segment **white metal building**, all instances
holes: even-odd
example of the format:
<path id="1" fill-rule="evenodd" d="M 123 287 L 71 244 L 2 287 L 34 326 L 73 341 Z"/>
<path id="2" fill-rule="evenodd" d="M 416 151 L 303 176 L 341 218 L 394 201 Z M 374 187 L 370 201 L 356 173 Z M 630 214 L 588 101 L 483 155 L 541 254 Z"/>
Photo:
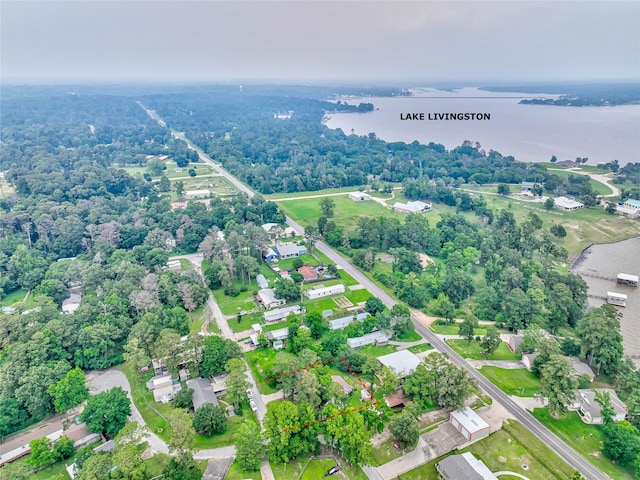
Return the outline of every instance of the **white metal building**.
<path id="1" fill-rule="evenodd" d="M 490 425 L 482 419 L 478 414 L 469 407 L 465 407 L 464 409 L 450 412 L 449 417 L 450 423 L 469 441 L 475 441 L 490 435 Z"/>

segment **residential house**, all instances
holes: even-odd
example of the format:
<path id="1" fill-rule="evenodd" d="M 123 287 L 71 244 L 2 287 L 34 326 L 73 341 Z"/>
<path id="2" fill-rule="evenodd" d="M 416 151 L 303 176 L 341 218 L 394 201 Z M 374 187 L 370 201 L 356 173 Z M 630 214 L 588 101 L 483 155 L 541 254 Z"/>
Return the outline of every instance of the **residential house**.
<path id="1" fill-rule="evenodd" d="M 204 378 L 197 378 L 195 379 L 191 379 L 186 382 L 187 388 L 191 388 L 194 392 L 192 398 L 192 402 L 194 411 L 206 404 L 211 404 L 215 406 L 219 406 L 219 402 L 215 393 L 209 380 Z"/>
<path id="2" fill-rule="evenodd" d="M 360 392 L 360 397 L 361 401 L 365 402 L 371 400 L 372 397 L 370 389 L 366 388 L 362 388 Z"/>
<path id="3" fill-rule="evenodd" d="M 554 198 L 554 206 L 559 209 L 565 211 L 574 211 L 583 208 L 583 204 L 563 196 Z"/>
<path id="4" fill-rule="evenodd" d="M 404 394 L 402 389 L 400 389 L 395 392 L 391 394 L 384 395 L 385 400 L 387 404 L 390 408 L 395 409 L 404 408 L 411 399 Z"/>
<path id="5" fill-rule="evenodd" d="M 228 376 L 227 374 L 221 374 L 223 375 L 216 376 L 211 379 L 211 386 L 213 391 L 217 396 L 221 396 L 225 394 L 227 389 L 226 380 Z"/>
<path id="6" fill-rule="evenodd" d="M 373 344 L 377 346 L 382 346 L 388 344 L 390 337 L 385 333 L 381 331 L 371 332 L 360 337 L 350 338 L 347 339 L 347 344 L 352 348 L 357 348 L 368 345 Z"/>
<path id="7" fill-rule="evenodd" d="M 345 394 L 349 395 L 351 394 L 353 390 L 352 386 L 348 383 L 346 381 L 342 376 L 337 375 L 333 375 L 331 378 L 333 383 L 334 382 L 342 386 L 343 390 Z"/>
<path id="8" fill-rule="evenodd" d="M 594 380 L 596 375 L 593 371 L 590 366 L 583 362 L 576 356 L 573 356 L 568 358 L 571 360 L 574 371 L 574 376 L 580 377 L 584 375 L 588 376 L 592 382 Z"/>
<path id="9" fill-rule="evenodd" d="M 371 195 L 368 194 L 363 192 L 350 192 L 348 195 L 349 199 L 356 202 L 365 201 L 371 200 Z"/>
<path id="10" fill-rule="evenodd" d="M 638 211 L 640 211 L 640 200 L 632 199 L 628 199 L 623 203 L 623 207 L 627 209 Z"/>
<path id="11" fill-rule="evenodd" d="M 462 454 L 452 455 L 445 458 L 436 464 L 436 469 L 443 480 L 499 480 L 481 460 L 477 459 L 471 452 L 466 452 Z"/>
<path id="12" fill-rule="evenodd" d="M 167 372 L 166 359 L 162 358 L 163 359 L 152 359 L 152 366 L 154 371 L 154 375 L 156 376 L 160 376 L 166 373 Z"/>
<path id="13" fill-rule="evenodd" d="M 408 350 L 401 350 L 396 352 L 378 357 L 376 358 L 385 366 L 386 366 L 397 375 L 402 378 L 406 377 L 415 371 L 417 367 L 421 362 L 417 356 Z"/>
<path id="14" fill-rule="evenodd" d="M 281 340 L 276 340 L 274 341 L 273 342 L 273 349 L 277 351 L 285 348 L 284 342 Z"/>
<path id="15" fill-rule="evenodd" d="M 277 340 L 283 341 L 283 340 L 287 339 L 288 335 L 288 329 L 289 328 L 285 327 L 284 328 L 273 330 L 265 333 L 266 338 L 271 341 L 273 342 Z"/>
<path id="16" fill-rule="evenodd" d="M 361 313 L 351 314 L 350 315 L 329 321 L 329 328 L 332 330 L 338 330 L 338 329 L 342 330 L 355 321 L 362 321 L 370 315 L 366 312 Z"/>
<path id="17" fill-rule="evenodd" d="M 304 282 L 310 282 L 317 281 L 319 278 L 318 273 L 308 265 L 298 268 L 297 271 L 303 276 Z"/>
<path id="18" fill-rule="evenodd" d="M 613 421 L 618 422 L 624 420 L 628 410 L 625 404 L 619 398 L 614 390 L 609 388 L 597 388 L 593 389 L 579 389 L 573 404 L 569 406 L 569 410 L 577 410 L 585 423 L 592 424 L 603 424 L 604 420 L 602 416 L 601 407 L 595 398 L 595 392 L 605 392 L 609 393 L 610 400 L 614 411 Z"/>
<path id="19" fill-rule="evenodd" d="M 274 289 L 268 288 L 259 290 L 257 295 L 255 297 L 258 302 L 265 308 L 268 309 L 277 307 L 282 306 L 286 304 L 286 299 L 278 299 L 275 297 L 275 293 Z"/>
<path id="20" fill-rule="evenodd" d="M 180 381 L 185 382 L 191 378 L 189 369 L 185 367 L 179 370 L 179 377 Z"/>
<path id="21" fill-rule="evenodd" d="M 280 259 L 292 258 L 307 254 L 307 249 L 304 245 L 300 246 L 292 242 L 284 243 L 280 245 L 275 246 L 275 251 L 278 255 Z"/>
<path id="22" fill-rule="evenodd" d="M 300 305 L 292 305 L 280 308 L 279 308 L 264 312 L 264 318 L 265 322 L 271 324 L 280 322 L 285 320 L 291 314 L 300 315 L 306 312 Z"/>
<path id="23" fill-rule="evenodd" d="M 512 352 L 516 352 L 518 348 L 522 343 L 524 339 L 523 335 L 518 334 L 516 335 L 512 335 L 508 340 L 507 344 L 509 348 Z"/>
<path id="24" fill-rule="evenodd" d="M 450 423 L 469 441 L 475 441 L 490 435 L 490 425 L 485 421 L 473 410 L 469 407 L 466 407 L 460 410 L 450 412 L 449 417 Z"/>
<path id="25" fill-rule="evenodd" d="M 304 295 L 312 300 L 323 297 L 328 296 L 334 295 L 341 294 L 345 292 L 345 288 L 343 284 L 339 284 L 326 287 L 323 285 L 319 285 L 312 288 L 304 291 Z"/>
<path id="26" fill-rule="evenodd" d="M 264 289 L 264 288 L 268 288 L 269 284 L 265 276 L 261 274 L 258 274 L 256 277 L 256 282 L 259 288 Z"/>
<path id="27" fill-rule="evenodd" d="M 398 202 L 394 203 L 394 210 L 399 213 L 403 213 L 412 214 L 419 213 L 431 210 L 432 204 L 419 201 L 411 201 L 406 203 Z"/>
<path id="28" fill-rule="evenodd" d="M 265 262 L 270 263 L 271 263 L 277 260 L 278 256 L 276 252 L 271 248 L 268 248 L 266 252 L 263 255 Z"/>
<path id="29" fill-rule="evenodd" d="M 197 189 L 199 190 L 195 190 L 185 191 L 184 193 L 185 197 L 190 198 L 208 198 L 210 195 L 210 191 L 207 189 Z"/>
<path id="30" fill-rule="evenodd" d="M 166 376 L 156 377 L 152 380 L 154 400 L 160 403 L 167 403 L 172 400 L 181 388 L 180 384 L 176 379 L 176 383 L 173 382 L 171 375 L 164 375 Z"/>
<path id="31" fill-rule="evenodd" d="M 522 356 L 522 361 L 526 368 L 530 371 L 531 371 L 533 364 L 535 360 L 540 354 L 539 352 L 532 352 L 534 353 L 524 354 Z"/>

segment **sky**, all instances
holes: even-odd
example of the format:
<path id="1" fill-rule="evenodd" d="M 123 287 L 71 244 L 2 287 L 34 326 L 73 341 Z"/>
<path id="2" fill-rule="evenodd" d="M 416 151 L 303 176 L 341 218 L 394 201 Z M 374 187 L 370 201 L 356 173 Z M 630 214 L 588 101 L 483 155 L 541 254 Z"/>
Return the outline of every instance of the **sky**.
<path id="1" fill-rule="evenodd" d="M 208 81 L 212 80 L 337 81 L 449 81 L 534 82 L 541 81 L 640 80 L 640 2 L 540 1 L 463 2 L 313 1 L 276 2 L 270 1 L 58 1 L 0 0 L 0 75 L 7 82 L 86 80 L 127 81 Z"/>

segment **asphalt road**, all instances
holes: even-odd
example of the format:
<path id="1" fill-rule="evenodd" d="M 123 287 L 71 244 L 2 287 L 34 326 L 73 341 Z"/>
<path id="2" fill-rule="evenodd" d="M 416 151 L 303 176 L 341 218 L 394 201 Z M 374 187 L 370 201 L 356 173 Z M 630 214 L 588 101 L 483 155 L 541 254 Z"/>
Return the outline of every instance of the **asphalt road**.
<path id="1" fill-rule="evenodd" d="M 525 426 L 572 467 L 577 470 L 588 480 L 606 480 L 611 478 L 590 463 L 581 455 L 563 441 L 478 372 L 444 342 L 441 340 L 416 318 L 412 316 L 417 332 L 429 341 L 440 352 L 447 354 L 452 363 L 466 370 L 471 377 L 475 379 L 479 387 L 494 399 L 502 404 L 514 418 Z M 374 296 L 380 299 L 389 309 L 398 302 L 370 280 L 361 272 L 331 248 L 322 242 L 317 242 L 315 247 L 327 256 L 362 285 Z M 202 161 L 219 172 L 241 191 L 252 197 L 254 192 L 213 161 L 180 133 L 171 131 L 173 135 L 183 140 L 193 149 L 197 152 Z M 287 223 L 301 235 L 305 228 L 287 216 Z M 155 114 L 154 119 L 162 120 Z"/>

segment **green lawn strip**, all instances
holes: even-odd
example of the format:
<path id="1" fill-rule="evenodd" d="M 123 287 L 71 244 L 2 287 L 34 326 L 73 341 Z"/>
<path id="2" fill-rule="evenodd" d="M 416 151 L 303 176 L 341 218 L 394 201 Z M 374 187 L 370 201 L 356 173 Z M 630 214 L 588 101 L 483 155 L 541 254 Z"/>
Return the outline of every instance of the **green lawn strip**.
<path id="1" fill-rule="evenodd" d="M 581 454 L 591 463 L 611 477 L 620 480 L 630 480 L 634 478 L 633 472 L 613 463 L 608 459 L 602 455 L 601 451 L 603 439 L 603 427 L 598 425 L 589 425 L 583 422 L 577 412 L 570 412 L 563 418 L 557 420 L 552 418 L 546 408 L 537 408 L 532 411 L 533 416 L 546 426 Z"/>
<path id="2" fill-rule="evenodd" d="M 532 397 L 540 392 L 540 380 L 532 373 L 525 368 L 517 369 L 506 369 L 488 366 L 483 366 L 479 371 L 495 385 L 508 395 L 513 395 L 523 397 Z"/>
<path id="3" fill-rule="evenodd" d="M 265 381 L 265 377 L 262 372 L 270 371 L 275 362 L 277 352 L 271 348 L 267 348 L 263 349 L 259 349 L 244 353 L 257 384 L 258 389 L 261 394 L 271 394 L 278 391 Z"/>
<path id="4" fill-rule="evenodd" d="M 320 313 L 325 310 L 331 309 L 335 313 L 342 311 L 343 309 L 338 307 L 334 300 L 334 299 L 343 295 L 336 295 L 338 296 L 326 297 L 314 300 L 309 300 L 305 298 L 304 306 L 307 312 L 307 313 L 316 312 Z"/>
<path id="5" fill-rule="evenodd" d="M 358 351 L 370 357 L 376 357 L 392 353 L 398 349 L 395 345 L 387 345 L 381 346 L 371 345 L 368 345 L 358 348 Z"/>
<path id="6" fill-rule="evenodd" d="M 330 264 L 333 265 L 334 263 L 327 255 L 320 251 L 316 249 L 313 252 L 313 256 L 315 256 L 317 260 L 325 266 Z"/>
<path id="7" fill-rule="evenodd" d="M 142 381 L 138 379 L 133 367 L 125 362 L 115 368 L 123 372 L 126 376 L 131 387 L 131 395 L 135 405 L 150 430 L 163 440 L 166 441 L 171 437 L 170 427 L 165 419 L 167 415 L 173 408 L 168 404 L 156 403 L 153 396 L 153 392 L 147 390 L 145 382 L 153 376 L 153 372 L 149 372 L 144 376 Z"/>
<path id="8" fill-rule="evenodd" d="M 301 260 L 306 266 L 307 262 L 311 267 L 316 266 L 319 264 L 316 258 L 308 253 L 294 258 L 281 259 L 273 263 L 273 266 L 276 266 L 282 270 L 295 270 L 293 266 L 293 262 L 297 260 Z"/>
<path id="9" fill-rule="evenodd" d="M 414 331 L 409 331 L 411 332 L 403 332 L 402 334 L 398 335 L 394 339 L 395 341 L 406 342 L 412 342 L 421 340 L 422 338 L 418 333 Z"/>
<path id="10" fill-rule="evenodd" d="M 234 315 L 242 311 L 249 311 L 257 307 L 253 296 L 253 289 L 250 289 L 244 292 L 240 292 L 238 296 L 232 297 L 225 295 L 223 289 L 213 290 L 212 292 L 221 310 L 224 315 Z"/>
<path id="11" fill-rule="evenodd" d="M 241 404 L 242 415 L 238 415 L 227 418 L 227 423 L 224 432 L 207 437 L 202 435 L 195 435 L 194 440 L 193 447 L 195 450 L 216 448 L 233 444 L 235 435 L 240 425 L 247 422 L 252 422 L 257 424 L 257 420 L 250 407 L 247 401 L 243 401 Z"/>
<path id="12" fill-rule="evenodd" d="M 288 464 L 279 463 L 274 461 L 270 462 L 273 473 L 276 480 L 287 480 L 298 479 L 311 457 L 310 455 L 304 455 L 291 460 Z"/>
<path id="13" fill-rule="evenodd" d="M 11 306 L 15 303 L 23 302 L 24 298 L 28 290 L 18 289 L 4 296 L 0 301 L 0 306 Z M 30 294 L 30 299 L 32 296 Z"/>
<path id="14" fill-rule="evenodd" d="M 447 341 L 448 345 L 464 358 L 469 358 L 479 360 L 521 360 L 521 355 L 515 353 L 510 350 L 505 342 L 502 342 L 496 351 L 486 358 L 478 342 L 473 341 L 469 343 L 464 339 L 453 339 Z"/>
<path id="15" fill-rule="evenodd" d="M 189 327 L 190 332 L 199 332 L 204 322 L 205 313 L 204 310 L 204 306 L 200 306 L 199 308 L 190 313 L 191 322 Z"/>
<path id="16" fill-rule="evenodd" d="M 459 323 L 441 325 L 434 322 L 430 326 L 431 330 L 436 334 L 449 335 L 459 335 Z M 481 336 L 486 335 L 486 328 L 474 328 L 474 335 L 477 335 Z"/>
<path id="17" fill-rule="evenodd" d="M 365 288 L 360 290 L 354 290 L 356 291 L 347 290 L 344 296 L 350 300 L 354 305 L 362 302 L 366 302 L 366 300 L 372 296 Z"/>
<path id="18" fill-rule="evenodd" d="M 345 286 L 350 287 L 348 286 L 358 285 L 359 283 L 345 271 L 341 269 L 340 271 L 339 269 L 339 276 L 342 282 Z"/>
<path id="19" fill-rule="evenodd" d="M 245 472 L 240 466 L 240 465 L 235 458 L 229 469 L 226 476 L 225 475 L 225 480 L 262 480 L 262 476 L 260 471 L 254 472 Z"/>
<path id="20" fill-rule="evenodd" d="M 416 345 L 408 348 L 409 351 L 413 353 L 418 353 L 433 349 L 434 347 L 427 343 Z"/>
<path id="21" fill-rule="evenodd" d="M 309 462 L 301 477 L 301 480 L 323 480 L 325 473 L 335 465 L 335 461 L 330 459 L 314 459 Z"/>
<path id="22" fill-rule="evenodd" d="M 143 462 L 147 467 L 146 471 L 150 478 L 158 477 L 162 472 L 164 468 L 168 465 L 172 457 L 170 455 L 162 453 L 157 453 L 150 458 L 144 460 Z"/>
<path id="23" fill-rule="evenodd" d="M 236 318 L 232 318 L 227 320 L 229 326 L 234 333 L 236 333 L 251 329 L 252 325 L 257 323 L 259 324 L 263 323 L 263 318 L 261 312 L 259 313 L 255 313 L 247 314 L 242 316 L 239 324 Z"/>
<path id="24" fill-rule="evenodd" d="M 393 447 L 393 443 L 395 440 L 393 437 L 386 440 L 379 445 L 373 448 L 372 453 L 372 464 L 375 466 L 380 466 L 401 456 L 411 450 L 410 447 L 407 452 L 398 451 Z"/>
<path id="25" fill-rule="evenodd" d="M 289 193 L 280 193 L 264 195 L 265 200 L 276 201 L 285 198 L 295 198 L 309 196 L 316 196 L 339 193 L 344 193 L 345 195 L 351 192 L 355 192 L 359 191 L 359 187 L 357 186 L 348 187 L 332 188 L 314 191 L 310 191 Z M 334 196 L 328 197 L 333 199 L 341 197 L 338 195 Z M 368 185 L 366 189 L 368 191 Z"/>

